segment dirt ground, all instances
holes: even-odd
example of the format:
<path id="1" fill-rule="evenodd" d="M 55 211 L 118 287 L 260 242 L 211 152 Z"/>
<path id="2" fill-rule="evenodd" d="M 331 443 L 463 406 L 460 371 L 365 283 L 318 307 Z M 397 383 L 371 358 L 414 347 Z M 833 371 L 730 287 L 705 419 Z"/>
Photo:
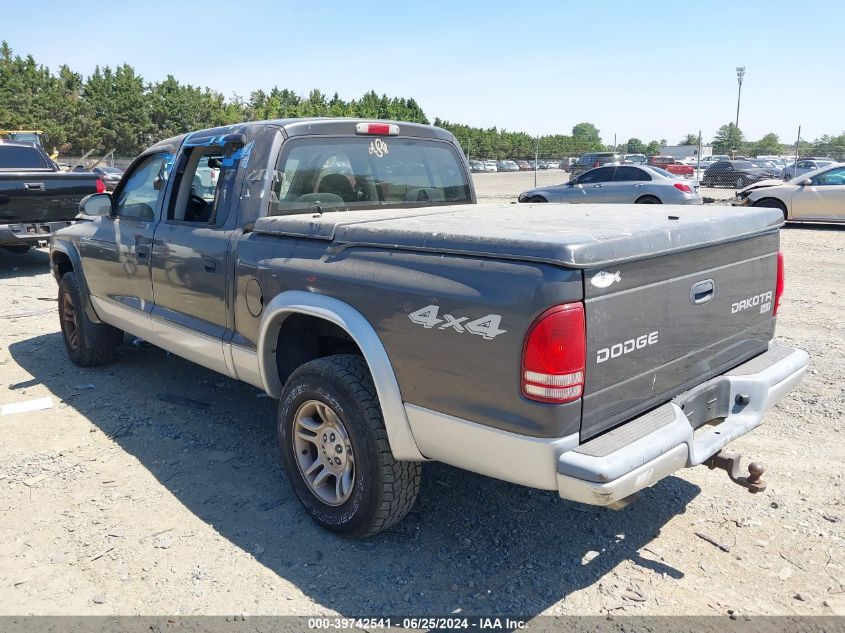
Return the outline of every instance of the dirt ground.
<path id="1" fill-rule="evenodd" d="M 56 313 L 56 285 L 48 272 L 44 248 L 22 256 L 0 253 L 0 406 L 48 397 L 51 409 L 0 415 L 0 614 L 507 614 L 845 614 L 845 506 L 843 500 L 845 341 L 845 230 L 835 227 L 787 227 L 781 234 L 787 269 L 786 293 L 779 317 L 778 339 L 810 351 L 813 366 L 803 383 L 770 413 L 766 423 L 731 447 L 766 464 L 769 490 L 756 496 L 731 483 L 724 472 L 697 467 L 661 481 L 621 512 L 562 502 L 553 492 L 534 491 L 437 464 L 425 465 L 422 491 L 414 511 L 392 531 L 362 542 L 344 540 L 315 527 L 301 509 L 279 466 L 274 439 L 274 402 L 257 391 L 149 346 L 128 344 L 117 363 L 94 369 L 76 369 L 65 356 Z M 533 174 L 482 174 L 476 179 L 483 199 L 511 198 L 533 183 Z M 721 543 L 726 552 L 696 534 Z"/>

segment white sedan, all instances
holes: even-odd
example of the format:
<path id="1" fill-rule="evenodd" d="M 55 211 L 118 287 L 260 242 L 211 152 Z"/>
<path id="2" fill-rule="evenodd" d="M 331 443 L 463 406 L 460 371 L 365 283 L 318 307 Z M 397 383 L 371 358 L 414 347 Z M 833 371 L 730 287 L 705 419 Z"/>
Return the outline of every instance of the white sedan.
<path id="1" fill-rule="evenodd" d="M 839 163 L 801 175 L 785 183 L 775 180 L 766 180 L 755 183 L 738 192 L 739 204 L 745 205 L 780 208 L 786 221 L 845 222 L 845 163 Z"/>

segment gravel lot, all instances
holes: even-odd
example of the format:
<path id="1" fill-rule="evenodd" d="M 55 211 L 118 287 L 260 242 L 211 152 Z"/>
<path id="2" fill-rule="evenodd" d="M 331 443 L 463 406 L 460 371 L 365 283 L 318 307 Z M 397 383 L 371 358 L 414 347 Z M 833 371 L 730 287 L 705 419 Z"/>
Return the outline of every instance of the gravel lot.
<path id="1" fill-rule="evenodd" d="M 843 498 L 845 342 L 844 231 L 834 226 L 786 228 L 781 236 L 787 264 L 787 287 L 778 327 L 779 340 L 809 350 L 813 365 L 804 382 L 771 413 L 766 424 L 731 447 L 767 464 L 768 491 L 751 496 L 721 472 L 698 467 L 658 483 L 627 509 L 617 512 L 564 502 L 553 493 L 534 491 L 435 464 L 425 465 L 422 491 L 415 511 L 392 531 L 363 542 L 345 541 L 315 527 L 305 516 L 281 472 L 274 443 L 274 402 L 253 389 L 152 347 L 129 345 L 114 365 L 86 370 L 74 367 L 65 357 L 56 314 L 56 285 L 48 273 L 44 248 L 20 257 L 0 252 L 0 405 L 49 397 L 52 409 L 0 416 L 0 614 L 523 614 L 845 614 L 845 508 Z M 533 183 L 533 174 L 481 174 L 476 178 L 481 198 L 510 199 Z M 697 531 L 719 542 L 727 552 L 696 535 Z M 541 183 L 556 175 L 540 172 Z M 725 199 L 731 190 L 716 190 Z"/>

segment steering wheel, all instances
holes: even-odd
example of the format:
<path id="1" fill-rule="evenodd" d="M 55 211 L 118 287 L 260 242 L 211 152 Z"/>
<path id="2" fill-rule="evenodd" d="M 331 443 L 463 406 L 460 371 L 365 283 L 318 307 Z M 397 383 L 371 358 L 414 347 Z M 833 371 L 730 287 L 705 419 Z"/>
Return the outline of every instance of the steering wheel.
<path id="1" fill-rule="evenodd" d="M 188 211 L 185 220 L 190 221 L 200 221 L 208 203 L 205 199 L 198 195 L 192 188 L 189 197 Z M 187 217 L 189 213 L 190 217 Z"/>

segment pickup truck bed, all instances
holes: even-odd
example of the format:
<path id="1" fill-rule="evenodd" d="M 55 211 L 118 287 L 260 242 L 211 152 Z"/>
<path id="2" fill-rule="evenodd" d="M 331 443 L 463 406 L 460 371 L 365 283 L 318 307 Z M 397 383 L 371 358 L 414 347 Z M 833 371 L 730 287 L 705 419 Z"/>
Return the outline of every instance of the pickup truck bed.
<path id="1" fill-rule="evenodd" d="M 79 202 L 87 195 L 106 190 L 102 181 L 94 173 L 69 173 L 59 171 L 40 146 L 30 142 L 0 141 L 0 246 L 24 249 L 33 243 L 49 240 L 52 233 L 64 227 L 77 216 Z"/>
<path id="2" fill-rule="evenodd" d="M 776 269 L 777 231 L 783 219 L 778 210 L 755 208 L 751 214 L 737 215 L 733 207 L 629 206 L 623 216 L 604 205 L 584 205 L 564 211 L 549 205 L 512 205 L 499 203 L 409 210 L 350 211 L 309 215 L 266 217 L 256 221 L 255 233 L 331 241 L 341 249 L 376 248 L 539 263 L 578 270 L 579 284 L 583 274 L 587 337 L 587 361 L 580 435 L 586 440 L 704 380 L 766 350 L 773 331 L 771 312 Z M 617 358 L 599 359 L 599 349 L 657 331 L 659 344 Z M 751 296 L 769 293 L 768 309 L 731 312 L 731 305 Z M 603 273 L 620 278 L 607 287 L 599 287 L 590 281 Z M 691 300 L 694 285 L 704 279 L 709 282 L 698 304 Z M 458 359 L 457 374 L 466 375 L 472 370 Z M 471 344 L 460 352 L 475 363 Z M 517 354 L 521 340 L 513 349 L 501 350 L 500 354 Z"/>

